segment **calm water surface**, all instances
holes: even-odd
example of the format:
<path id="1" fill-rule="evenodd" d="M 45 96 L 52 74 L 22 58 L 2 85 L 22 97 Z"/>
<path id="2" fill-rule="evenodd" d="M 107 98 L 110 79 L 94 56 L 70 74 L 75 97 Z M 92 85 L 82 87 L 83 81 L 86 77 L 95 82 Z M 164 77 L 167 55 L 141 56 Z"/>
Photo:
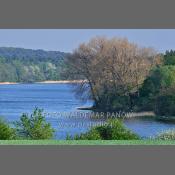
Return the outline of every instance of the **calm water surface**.
<path id="1" fill-rule="evenodd" d="M 14 85 L 0 85 L 0 115 L 6 118 L 10 122 L 17 121 L 22 113 L 31 113 L 34 108 L 37 107 L 44 109 L 47 119 L 56 130 L 55 139 L 65 139 L 67 133 L 73 135 L 81 133 L 86 132 L 91 125 L 96 123 L 103 122 L 100 120 L 96 120 L 79 116 L 80 112 L 87 113 L 87 111 L 81 111 L 77 110 L 77 107 L 84 106 L 91 106 L 92 102 L 90 101 L 85 103 L 75 98 L 73 91 L 73 86 L 69 84 L 18 84 Z M 160 122 L 154 120 L 148 119 L 133 119 L 131 120 L 125 120 L 124 122 L 126 126 L 143 137 L 148 137 L 153 136 L 159 132 L 171 128 L 175 128 L 175 124 L 171 124 Z M 71 117 L 68 117 L 68 114 L 71 114 Z"/>

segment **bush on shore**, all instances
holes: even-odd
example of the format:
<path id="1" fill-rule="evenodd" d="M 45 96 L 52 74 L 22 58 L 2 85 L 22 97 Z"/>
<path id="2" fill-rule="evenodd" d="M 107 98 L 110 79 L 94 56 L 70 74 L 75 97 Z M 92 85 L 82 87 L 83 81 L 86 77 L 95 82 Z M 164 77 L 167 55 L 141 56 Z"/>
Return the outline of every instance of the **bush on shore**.
<path id="1" fill-rule="evenodd" d="M 16 134 L 14 129 L 10 127 L 8 123 L 2 119 L 0 119 L 0 140 L 11 140 L 16 139 Z"/>
<path id="2" fill-rule="evenodd" d="M 112 119 L 108 121 L 104 126 L 100 126 L 94 127 L 89 131 L 86 133 L 78 135 L 75 135 L 75 136 L 71 138 L 69 135 L 67 138 L 67 140 L 71 139 L 78 140 L 138 140 L 141 138 L 138 135 L 132 132 L 123 125 L 122 121 L 121 121 L 117 119 Z"/>
<path id="3" fill-rule="evenodd" d="M 20 138 L 25 139 L 39 140 L 42 139 L 49 139 L 53 138 L 54 130 L 51 126 L 50 123 L 47 123 L 44 115 L 43 114 L 43 110 L 36 108 L 30 116 L 27 114 L 23 114 L 20 119 L 19 121 L 15 122 L 17 136 L 18 135 Z"/>

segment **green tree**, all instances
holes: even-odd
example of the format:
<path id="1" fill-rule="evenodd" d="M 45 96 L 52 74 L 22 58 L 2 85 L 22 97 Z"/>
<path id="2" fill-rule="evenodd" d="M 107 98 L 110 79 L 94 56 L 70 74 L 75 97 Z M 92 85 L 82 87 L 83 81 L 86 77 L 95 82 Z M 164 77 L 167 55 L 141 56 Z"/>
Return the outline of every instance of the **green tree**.
<path id="1" fill-rule="evenodd" d="M 175 95 L 174 97 L 175 91 L 175 66 L 171 65 L 166 65 L 164 66 L 160 66 L 153 69 L 149 77 L 145 80 L 143 85 L 141 89 L 140 90 L 140 99 L 138 100 L 138 104 L 142 110 L 154 110 L 157 114 L 162 115 L 175 114 Z"/>
<path id="2" fill-rule="evenodd" d="M 23 114 L 20 119 L 20 121 L 15 122 L 16 129 L 18 136 L 24 139 L 31 139 L 35 140 L 46 139 L 50 139 L 52 138 L 54 133 L 54 129 L 51 127 L 50 123 L 46 122 L 45 116 L 43 114 L 43 110 L 36 108 L 30 116 L 27 114 Z"/>
<path id="3" fill-rule="evenodd" d="M 175 51 L 171 50 L 170 51 L 166 51 L 166 54 L 164 56 L 164 64 L 167 65 L 175 65 Z"/>
<path id="4" fill-rule="evenodd" d="M 143 85 L 140 91 L 140 95 L 143 96 L 154 96 L 160 92 L 162 90 L 170 87 L 174 85 L 175 85 L 175 66 L 171 66 L 173 65 L 169 66 L 160 66 L 153 69 L 149 77 L 145 80 Z"/>

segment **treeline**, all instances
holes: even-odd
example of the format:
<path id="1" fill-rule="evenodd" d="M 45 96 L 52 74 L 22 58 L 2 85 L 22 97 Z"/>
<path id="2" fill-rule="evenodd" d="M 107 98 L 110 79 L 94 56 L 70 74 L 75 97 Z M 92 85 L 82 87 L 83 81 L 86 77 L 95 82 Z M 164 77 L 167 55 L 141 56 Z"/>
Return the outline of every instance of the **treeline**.
<path id="1" fill-rule="evenodd" d="M 157 53 L 151 48 L 141 47 L 133 43 L 131 43 L 126 39 L 120 39 L 116 38 L 110 39 L 99 37 L 91 39 L 89 43 L 82 43 L 67 59 L 67 63 L 72 67 L 71 71 L 71 75 L 82 75 L 86 80 L 76 87 L 77 95 L 83 99 L 93 99 L 94 103 L 94 109 L 98 109 L 108 111 L 128 111 L 132 110 L 135 111 L 152 110 L 161 115 L 175 115 L 175 51 L 167 51 L 165 55 Z"/>
<path id="2" fill-rule="evenodd" d="M 65 58 L 67 54 L 62 52 L 56 51 L 52 51 L 34 50 L 30 49 L 14 48 L 1 47 L 0 50 L 0 82 L 32 82 L 50 80 L 56 80 L 65 79 L 64 75 L 62 73 L 66 66 L 64 63 L 64 58 Z"/>

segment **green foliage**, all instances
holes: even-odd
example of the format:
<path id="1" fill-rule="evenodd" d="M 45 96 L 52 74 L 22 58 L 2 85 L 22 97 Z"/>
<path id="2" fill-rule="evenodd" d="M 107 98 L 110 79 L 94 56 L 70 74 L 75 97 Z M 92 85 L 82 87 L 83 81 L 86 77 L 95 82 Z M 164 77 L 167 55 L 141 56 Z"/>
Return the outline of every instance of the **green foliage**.
<path id="1" fill-rule="evenodd" d="M 175 90 L 174 90 L 169 94 L 160 95 L 156 98 L 155 105 L 155 112 L 157 115 L 164 116 L 174 116 L 175 114 Z"/>
<path id="2" fill-rule="evenodd" d="M 43 110 L 36 108 L 30 116 L 27 114 L 23 114 L 20 119 L 20 121 L 15 122 L 16 129 L 17 133 L 20 138 L 29 139 L 37 140 L 44 139 L 50 139 L 52 138 L 54 133 L 54 129 L 51 127 L 50 123 L 47 123 L 44 115 L 43 114 Z"/>
<path id="3" fill-rule="evenodd" d="M 160 66 L 153 69 L 149 77 L 145 80 L 143 85 L 140 90 L 140 98 L 137 102 L 138 106 L 140 106 L 141 110 L 153 110 L 159 115 L 175 114 L 174 106 L 175 104 L 175 97 L 174 95 L 175 91 L 173 90 L 175 86 L 175 66 L 171 65 L 162 65 L 164 66 Z"/>
<path id="4" fill-rule="evenodd" d="M 112 108 L 112 110 L 122 111 L 120 110 L 125 111 L 131 110 L 130 109 L 130 101 L 129 96 L 126 96 L 122 95 L 124 96 L 119 96 L 114 99 L 113 100 L 111 104 Z"/>
<path id="5" fill-rule="evenodd" d="M 173 65 L 169 66 L 164 66 L 156 67 L 156 68 L 152 70 L 151 74 L 145 81 L 142 88 L 141 87 L 140 95 L 144 96 L 151 95 L 151 96 L 159 93 L 161 89 L 169 88 L 170 87 L 174 85 L 175 85 L 175 66 L 171 66 Z"/>
<path id="6" fill-rule="evenodd" d="M 136 140 L 140 139 L 139 136 L 129 130 L 123 125 L 122 121 L 115 119 L 110 119 L 112 120 L 108 120 L 106 124 L 102 126 L 93 127 L 91 130 L 84 134 L 78 135 L 77 135 L 71 139 L 78 140 Z M 70 139 L 70 137 L 67 137 L 67 139 Z"/>
<path id="7" fill-rule="evenodd" d="M 168 130 L 157 135 L 156 138 L 156 139 L 161 140 L 175 140 L 175 129 L 171 129 L 173 130 Z"/>
<path id="8" fill-rule="evenodd" d="M 65 138 L 68 140 L 72 140 L 70 139 L 77 140 L 101 140 L 102 139 L 100 135 L 97 130 L 93 128 L 94 129 L 92 129 L 88 132 L 87 133 L 78 135 L 78 134 L 73 137 L 73 138 L 69 136 L 70 137 Z"/>
<path id="9" fill-rule="evenodd" d="M 11 140 L 16 138 L 15 130 L 8 125 L 10 124 L 6 123 L 3 119 L 0 119 L 0 140 Z"/>
<path id="10" fill-rule="evenodd" d="M 50 51 L 36 50 L 17 48 L 12 48 L 0 47 L 0 82 L 32 82 L 50 80 L 58 80 L 66 78 L 61 73 L 65 66 L 64 59 L 65 58 L 67 54 L 65 53 L 60 52 L 56 51 Z"/>
<path id="11" fill-rule="evenodd" d="M 175 51 L 171 50 L 170 51 L 166 51 L 166 54 L 164 56 L 164 65 L 175 65 Z"/>

